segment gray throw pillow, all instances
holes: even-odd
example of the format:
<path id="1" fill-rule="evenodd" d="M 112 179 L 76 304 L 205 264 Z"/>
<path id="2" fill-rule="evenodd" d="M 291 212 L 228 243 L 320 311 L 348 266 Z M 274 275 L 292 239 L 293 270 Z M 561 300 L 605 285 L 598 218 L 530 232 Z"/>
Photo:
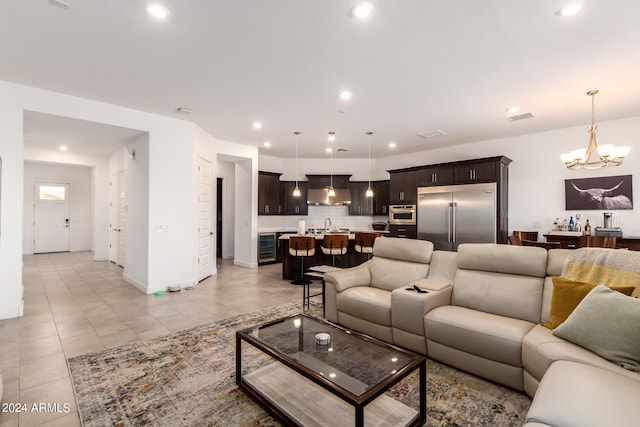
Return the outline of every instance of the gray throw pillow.
<path id="1" fill-rule="evenodd" d="M 553 330 L 552 334 L 585 348 L 626 369 L 636 371 L 640 370 L 640 299 L 634 298 L 612 290 L 603 285 L 599 285 L 588 293 L 563 324 Z"/>

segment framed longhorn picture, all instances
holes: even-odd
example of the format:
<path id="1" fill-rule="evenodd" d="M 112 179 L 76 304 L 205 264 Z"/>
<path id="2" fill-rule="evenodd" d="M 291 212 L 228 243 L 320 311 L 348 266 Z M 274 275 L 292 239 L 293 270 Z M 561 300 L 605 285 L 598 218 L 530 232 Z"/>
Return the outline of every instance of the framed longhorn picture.
<path id="1" fill-rule="evenodd" d="M 593 178 L 573 179 L 565 180 L 565 192 L 566 210 L 610 210 L 633 209 L 632 175 L 624 175 L 620 176 L 614 176 Z"/>

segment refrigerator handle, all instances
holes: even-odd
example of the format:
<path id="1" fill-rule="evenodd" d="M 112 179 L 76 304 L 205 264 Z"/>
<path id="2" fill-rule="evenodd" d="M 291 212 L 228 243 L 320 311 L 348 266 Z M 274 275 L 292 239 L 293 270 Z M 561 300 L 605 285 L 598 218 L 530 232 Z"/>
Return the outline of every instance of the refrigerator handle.
<path id="1" fill-rule="evenodd" d="M 453 202 L 452 204 L 451 202 L 451 227 L 450 225 L 451 233 L 451 242 L 455 243 L 457 239 L 456 238 L 456 215 L 457 203 Z"/>
<path id="2" fill-rule="evenodd" d="M 452 222 L 453 208 L 453 204 L 451 201 L 448 205 L 447 226 L 447 240 L 450 244 L 452 241 Z"/>

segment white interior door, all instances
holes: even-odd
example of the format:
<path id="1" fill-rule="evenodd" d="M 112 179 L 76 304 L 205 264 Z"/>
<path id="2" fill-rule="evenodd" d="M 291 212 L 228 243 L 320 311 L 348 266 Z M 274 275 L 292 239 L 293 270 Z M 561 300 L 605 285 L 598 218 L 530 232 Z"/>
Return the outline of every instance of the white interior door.
<path id="1" fill-rule="evenodd" d="M 67 252 L 70 250 L 70 221 L 69 184 L 45 183 L 36 183 L 35 187 L 34 218 L 34 253 Z"/>
<path id="2" fill-rule="evenodd" d="M 197 263 L 199 281 L 209 276 L 213 273 L 214 260 L 215 252 L 212 246 L 213 236 L 212 219 L 213 205 L 213 193 L 212 164 L 205 159 L 199 158 L 198 161 L 198 248 L 197 252 L 198 256 Z"/>
<path id="3" fill-rule="evenodd" d="M 117 238 L 117 264 L 121 266 L 125 267 L 126 245 L 127 214 L 128 208 L 126 202 L 126 188 L 125 171 L 121 170 L 118 174 L 118 215 Z"/>
<path id="4" fill-rule="evenodd" d="M 114 173 L 110 175 L 109 190 L 109 261 L 117 264 L 118 244 L 118 173 Z"/>

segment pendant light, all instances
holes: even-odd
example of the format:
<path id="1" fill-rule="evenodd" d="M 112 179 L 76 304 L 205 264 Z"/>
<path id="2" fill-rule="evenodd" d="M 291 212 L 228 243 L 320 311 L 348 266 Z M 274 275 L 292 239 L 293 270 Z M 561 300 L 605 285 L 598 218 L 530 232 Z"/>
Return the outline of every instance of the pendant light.
<path id="1" fill-rule="evenodd" d="M 587 148 L 577 149 L 571 151 L 560 156 L 566 167 L 573 170 L 582 169 L 597 169 L 620 165 L 631 150 L 631 146 L 616 146 L 612 144 L 599 145 L 597 139 L 597 125 L 595 125 L 594 114 L 595 109 L 594 104 L 595 96 L 599 90 L 592 90 L 586 93 L 592 98 L 591 125 L 589 129 L 589 142 Z M 592 154 L 597 154 L 597 159 L 592 160 Z"/>
<path id="2" fill-rule="evenodd" d="M 367 198 L 372 197 L 374 196 L 371 186 L 371 136 L 373 132 L 370 131 L 366 133 L 369 137 L 368 146 L 368 186 L 365 195 Z"/>
<path id="3" fill-rule="evenodd" d="M 330 161 L 331 165 L 330 166 L 330 186 L 328 192 L 328 197 L 335 197 L 336 194 L 333 185 L 333 150 L 331 146 L 330 151 L 330 156 L 331 154 Z M 335 139 L 335 132 L 329 132 L 329 140 L 332 141 Z"/>
<path id="4" fill-rule="evenodd" d="M 295 140 L 295 170 L 296 182 L 295 187 L 293 191 L 293 197 L 299 197 L 301 196 L 301 192 L 299 187 L 298 178 L 298 137 L 300 133 L 300 131 L 295 131 L 294 134 L 296 135 Z"/>

